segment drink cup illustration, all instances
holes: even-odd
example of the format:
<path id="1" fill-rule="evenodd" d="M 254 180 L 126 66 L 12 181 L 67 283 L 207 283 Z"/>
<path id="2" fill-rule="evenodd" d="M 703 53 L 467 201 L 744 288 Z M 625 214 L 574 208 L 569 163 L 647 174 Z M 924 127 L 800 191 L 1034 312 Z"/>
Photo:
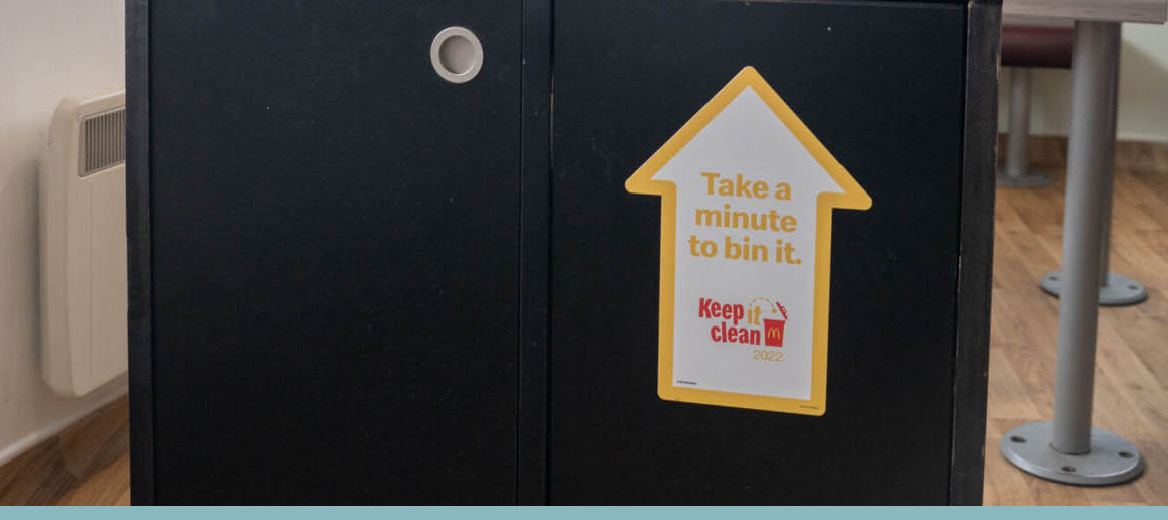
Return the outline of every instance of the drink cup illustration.
<path id="1" fill-rule="evenodd" d="M 763 318 L 765 346 L 782 348 L 785 329 L 785 323 L 787 319 L 787 314 L 785 308 L 782 304 L 775 302 L 778 312 L 775 318 Z"/>

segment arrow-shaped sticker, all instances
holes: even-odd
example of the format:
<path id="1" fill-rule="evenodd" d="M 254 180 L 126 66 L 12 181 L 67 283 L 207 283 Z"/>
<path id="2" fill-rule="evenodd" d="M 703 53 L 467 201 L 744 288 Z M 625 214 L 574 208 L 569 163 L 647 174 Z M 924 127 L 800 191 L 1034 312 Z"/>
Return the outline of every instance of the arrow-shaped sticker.
<path id="1" fill-rule="evenodd" d="M 625 182 L 631 193 L 662 196 L 658 392 L 661 399 L 821 416 L 825 413 L 832 209 L 868 210 L 873 202 L 866 193 L 753 67 L 745 67 Z"/>

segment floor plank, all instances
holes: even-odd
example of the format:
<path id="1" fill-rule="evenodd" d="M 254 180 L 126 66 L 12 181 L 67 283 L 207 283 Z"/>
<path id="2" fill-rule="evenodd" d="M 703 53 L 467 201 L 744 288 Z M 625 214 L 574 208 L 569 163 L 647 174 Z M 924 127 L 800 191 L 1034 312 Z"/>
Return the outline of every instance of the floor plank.
<path id="1" fill-rule="evenodd" d="M 996 448 L 1004 432 L 1022 423 L 1052 418 L 1056 351 L 1058 300 L 1037 289 L 1040 276 L 1059 267 L 1065 171 L 1065 139 L 1037 138 L 1032 140 L 1031 161 L 1054 175 L 1055 183 L 1043 188 L 997 188 L 993 312 L 986 460 L 986 490 L 984 503 L 992 505 L 1168 505 L 1168 350 L 1164 344 L 1168 333 L 1168 247 L 1168 145 L 1123 142 L 1118 146 L 1113 223 L 1111 270 L 1133 277 L 1148 286 L 1150 300 L 1137 306 L 1102 308 L 1100 314 L 1093 424 L 1119 433 L 1138 446 L 1148 465 L 1144 476 L 1130 484 L 1098 488 L 1070 487 L 1032 478 L 1007 463 Z"/>
<path id="2" fill-rule="evenodd" d="M 0 468 L 0 505 L 129 505 L 128 400 L 123 397 L 81 420 L 56 436 L 27 451 Z"/>

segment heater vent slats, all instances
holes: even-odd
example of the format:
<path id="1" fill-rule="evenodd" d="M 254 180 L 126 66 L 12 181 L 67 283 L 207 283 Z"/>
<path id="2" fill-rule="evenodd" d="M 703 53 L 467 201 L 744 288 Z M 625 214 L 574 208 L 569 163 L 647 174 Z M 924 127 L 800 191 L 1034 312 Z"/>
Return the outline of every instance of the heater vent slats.
<path id="1" fill-rule="evenodd" d="M 80 176 L 86 176 L 125 162 L 125 109 L 118 109 L 89 117 L 81 123 Z"/>

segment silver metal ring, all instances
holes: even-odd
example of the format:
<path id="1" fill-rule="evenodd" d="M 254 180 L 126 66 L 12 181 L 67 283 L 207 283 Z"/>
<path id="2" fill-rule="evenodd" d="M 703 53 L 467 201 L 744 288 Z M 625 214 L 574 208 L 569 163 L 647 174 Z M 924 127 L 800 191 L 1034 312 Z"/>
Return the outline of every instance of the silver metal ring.
<path id="1" fill-rule="evenodd" d="M 477 36 L 467 28 L 454 26 L 442 30 L 434 37 L 430 49 L 430 56 L 432 65 L 436 73 L 445 80 L 454 83 L 465 83 L 476 77 L 482 67 L 484 55 L 483 48 Z"/>

